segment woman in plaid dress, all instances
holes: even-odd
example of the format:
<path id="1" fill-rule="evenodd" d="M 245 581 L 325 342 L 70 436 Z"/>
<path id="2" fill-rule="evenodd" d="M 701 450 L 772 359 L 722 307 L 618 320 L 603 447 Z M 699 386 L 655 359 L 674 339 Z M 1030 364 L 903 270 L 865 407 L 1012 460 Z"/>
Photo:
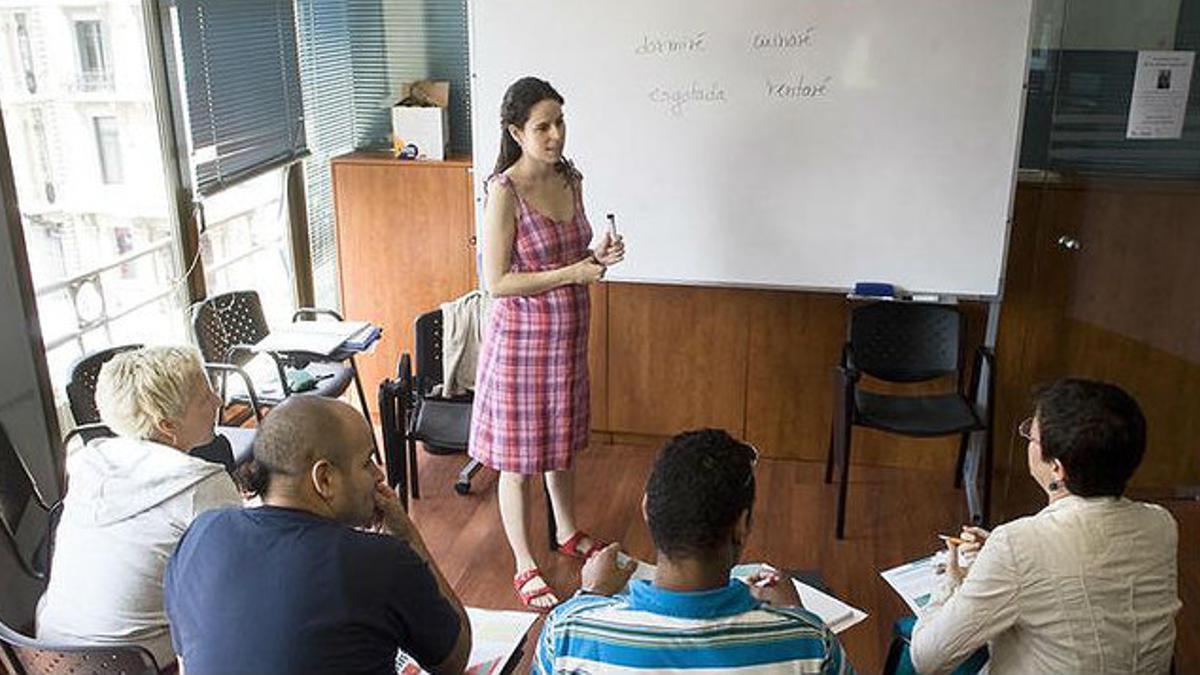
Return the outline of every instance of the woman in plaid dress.
<path id="1" fill-rule="evenodd" d="M 606 233 L 595 252 L 587 248 L 593 235 L 583 209 L 581 176 L 563 156 L 565 136 L 561 97 L 547 82 L 529 77 L 517 81 L 506 92 L 501 111 L 501 149 L 493 177 L 489 180 L 484 219 L 483 275 L 494 301 L 479 360 L 469 448 L 472 456 L 500 473 L 499 500 L 503 525 L 516 561 L 515 588 L 524 605 L 543 610 L 559 602 L 540 574 L 527 537 L 529 477 L 544 474 L 557 527 L 555 548 L 566 555 L 585 558 L 600 548 L 598 542 L 574 526 L 572 456 L 588 445 L 590 401 L 587 366 L 589 319 L 589 285 L 601 279 L 606 267 L 623 259 L 623 243 Z"/>

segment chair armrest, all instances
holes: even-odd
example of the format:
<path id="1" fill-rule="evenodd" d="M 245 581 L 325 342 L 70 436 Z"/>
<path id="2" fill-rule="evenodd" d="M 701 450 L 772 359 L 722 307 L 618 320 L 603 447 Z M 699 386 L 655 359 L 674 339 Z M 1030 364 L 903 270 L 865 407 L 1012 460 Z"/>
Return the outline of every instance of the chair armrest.
<path id="1" fill-rule="evenodd" d="M 241 368 L 230 363 L 204 363 L 205 370 L 210 373 L 220 373 L 223 377 L 227 374 L 233 374 L 238 376 L 243 382 L 247 392 L 257 422 L 262 422 L 262 417 L 260 409 L 260 405 L 253 382 L 248 374 Z"/>
<path id="2" fill-rule="evenodd" d="M 64 448 L 78 437 L 83 438 L 84 442 L 87 442 L 86 436 L 90 434 L 94 433 L 98 436 L 112 437 L 117 435 L 111 429 L 101 422 L 94 422 L 78 425 L 67 432 L 63 438 L 63 444 Z"/>
<path id="3" fill-rule="evenodd" d="M 338 321 L 344 321 L 342 315 L 336 311 L 331 309 L 311 307 L 301 307 L 294 312 L 292 318 L 293 323 L 304 317 L 315 318 L 319 316 L 328 316 Z"/>
<path id="4" fill-rule="evenodd" d="M 284 362 L 289 357 L 284 353 L 279 353 L 267 350 L 257 350 L 254 345 L 244 344 L 236 344 L 229 347 L 226 352 L 226 361 L 232 363 L 235 356 L 239 354 L 248 354 L 252 357 L 261 354 L 266 354 L 275 364 L 280 385 L 284 397 L 288 396 L 292 393 L 289 387 L 284 366 Z"/>

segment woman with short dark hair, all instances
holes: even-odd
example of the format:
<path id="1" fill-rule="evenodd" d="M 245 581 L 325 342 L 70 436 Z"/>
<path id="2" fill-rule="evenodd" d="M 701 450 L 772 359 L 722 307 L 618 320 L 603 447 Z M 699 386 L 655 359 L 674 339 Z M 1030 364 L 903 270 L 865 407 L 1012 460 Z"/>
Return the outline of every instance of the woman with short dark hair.
<path id="1" fill-rule="evenodd" d="M 1021 424 L 1021 433 L 1028 441 L 1028 472 L 1048 496 L 1048 505 L 1038 513 L 1000 526 L 990 533 L 978 528 L 966 528 L 963 537 L 972 543 L 950 546 L 943 586 L 912 630 L 912 662 L 921 673 L 947 672 L 985 643 L 990 647 L 989 673 L 1166 673 L 1170 666 L 1175 636 L 1174 618 L 1181 605 L 1177 592 L 1177 526 L 1170 513 L 1158 506 L 1124 499 L 1124 489 L 1145 454 L 1146 422 L 1136 401 L 1115 385 L 1079 379 L 1064 379 L 1035 395 L 1035 415 Z M 979 551 L 966 569 L 958 565 L 959 552 Z"/>

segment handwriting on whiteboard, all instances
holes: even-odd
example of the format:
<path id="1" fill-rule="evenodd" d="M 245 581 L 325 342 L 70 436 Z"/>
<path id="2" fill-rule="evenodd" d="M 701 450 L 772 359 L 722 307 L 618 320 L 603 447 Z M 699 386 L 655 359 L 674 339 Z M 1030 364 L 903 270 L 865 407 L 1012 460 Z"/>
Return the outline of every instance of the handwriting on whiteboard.
<path id="1" fill-rule="evenodd" d="M 648 95 L 650 101 L 663 107 L 671 116 L 678 117 L 683 116 L 686 110 L 697 105 L 718 105 L 726 102 L 726 91 L 717 81 L 706 87 L 701 85 L 698 81 L 693 81 L 689 84 L 684 86 L 655 86 Z"/>
<path id="2" fill-rule="evenodd" d="M 679 35 L 663 36 L 657 36 L 643 35 L 642 42 L 635 46 L 634 53 L 641 56 L 684 54 L 705 51 L 705 47 L 706 31 L 700 31 L 695 33 Z"/>

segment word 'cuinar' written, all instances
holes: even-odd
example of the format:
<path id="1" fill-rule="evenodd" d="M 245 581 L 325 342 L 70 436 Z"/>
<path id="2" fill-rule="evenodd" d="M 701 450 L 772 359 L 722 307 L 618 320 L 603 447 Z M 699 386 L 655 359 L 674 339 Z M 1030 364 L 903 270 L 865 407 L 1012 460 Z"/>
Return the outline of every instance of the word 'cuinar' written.
<path id="1" fill-rule="evenodd" d="M 751 47 L 755 50 L 765 50 L 769 49 L 780 50 L 787 50 L 798 49 L 810 46 L 815 34 L 816 26 L 811 26 L 801 31 L 756 33 L 751 36 Z"/>
<path id="2" fill-rule="evenodd" d="M 673 36 L 643 36 L 643 40 L 633 51 L 638 55 L 654 55 L 677 54 L 705 51 L 705 42 L 706 34 L 703 30 L 694 34 Z"/>
<path id="3" fill-rule="evenodd" d="M 726 93 L 724 88 L 715 82 L 707 87 L 702 86 L 694 80 L 689 86 L 670 88 L 655 87 L 649 92 L 648 96 L 651 101 L 662 106 L 673 116 L 682 116 L 688 107 L 697 104 L 718 104 L 726 101 Z"/>
<path id="4" fill-rule="evenodd" d="M 768 98 L 789 99 L 809 99 L 822 98 L 829 94 L 829 86 L 832 80 L 832 76 L 826 76 L 819 80 L 808 80 L 802 75 L 794 81 L 780 82 L 773 81 L 769 77 L 766 81 L 766 94 Z"/>

